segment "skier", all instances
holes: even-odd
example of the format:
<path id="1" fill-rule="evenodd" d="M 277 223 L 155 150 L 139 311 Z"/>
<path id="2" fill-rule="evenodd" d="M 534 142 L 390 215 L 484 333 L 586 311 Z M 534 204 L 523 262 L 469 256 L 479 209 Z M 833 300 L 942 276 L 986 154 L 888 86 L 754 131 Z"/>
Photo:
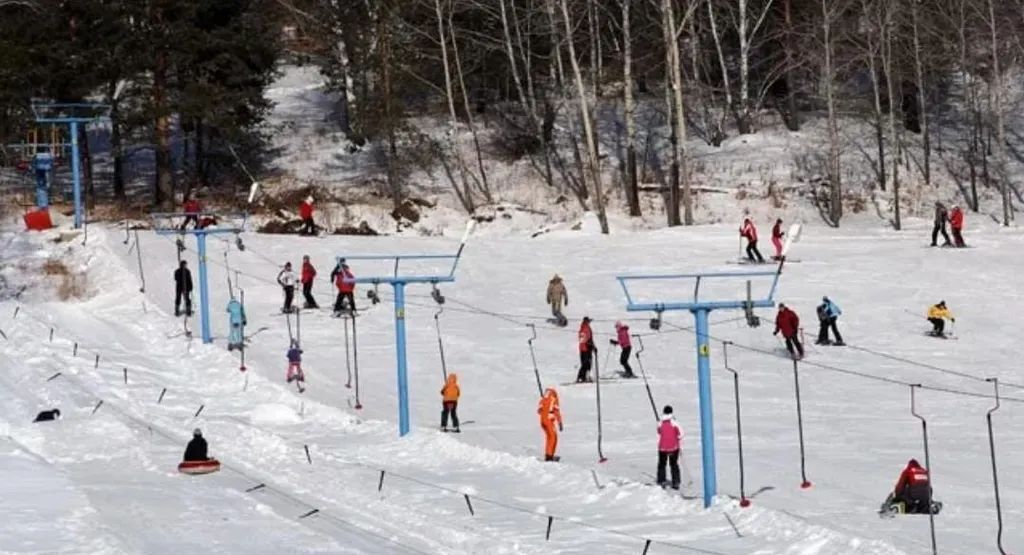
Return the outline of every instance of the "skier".
<path id="1" fill-rule="evenodd" d="M 313 202 L 314 200 L 312 196 L 308 196 L 300 205 L 299 210 L 300 217 L 303 223 L 302 227 L 299 232 L 300 235 L 316 235 L 315 224 L 313 218 Z"/>
<path id="2" fill-rule="evenodd" d="M 192 307 L 191 296 L 193 288 L 192 277 L 186 261 L 182 260 L 174 273 L 175 289 L 175 316 L 181 316 L 180 304 L 184 301 L 185 309 L 185 313 L 188 317 L 192 315 Z"/>
<path id="3" fill-rule="evenodd" d="M 38 413 L 33 422 L 37 422 L 52 421 L 59 419 L 61 415 L 60 410 L 56 408 L 48 411 L 42 411 Z"/>
<path id="4" fill-rule="evenodd" d="M 193 432 L 193 437 L 187 445 L 183 458 L 184 462 L 206 461 L 211 459 L 208 456 L 208 446 L 206 441 L 203 437 L 200 429 L 196 428 Z"/>
<path id="5" fill-rule="evenodd" d="M 238 299 L 232 298 L 228 304 L 226 310 L 229 314 L 229 321 L 230 327 L 228 348 L 230 352 L 235 349 L 244 349 L 244 328 L 247 324 L 247 320 L 244 307 Z"/>
<path id="6" fill-rule="evenodd" d="M 585 315 L 581 323 L 578 334 L 578 347 L 580 355 L 580 367 L 576 382 L 580 383 L 592 381 L 589 376 L 589 372 L 592 366 L 593 358 L 596 354 L 597 350 L 593 340 L 593 333 L 590 325 L 591 319 Z"/>
<path id="7" fill-rule="evenodd" d="M 566 307 L 569 303 L 567 291 L 562 279 L 557 273 L 549 280 L 546 299 L 551 308 L 555 323 L 562 327 L 566 326 L 568 322 L 562 311 L 563 301 Z"/>
<path id="8" fill-rule="evenodd" d="M 610 344 L 619 346 L 621 350 L 620 359 L 620 363 L 623 368 L 622 376 L 626 378 L 636 378 L 629 363 L 629 358 L 631 354 L 631 339 L 629 333 L 629 327 L 620 321 L 615 323 L 615 327 L 617 334 L 617 339 L 609 339 Z"/>
<path id="9" fill-rule="evenodd" d="M 795 312 L 790 309 L 784 304 L 780 303 L 778 312 L 776 318 L 776 328 L 772 335 L 778 335 L 781 331 L 785 340 L 786 348 L 794 360 L 802 359 L 804 355 L 804 349 L 798 337 L 799 327 L 799 318 Z"/>
<path id="10" fill-rule="evenodd" d="M 349 311 L 354 314 L 356 309 L 355 305 L 354 296 L 355 285 L 354 281 L 355 277 L 346 262 L 342 259 L 331 273 L 330 278 L 335 284 L 338 290 L 338 294 L 334 306 L 334 315 L 339 316 L 346 311 L 346 303 Z"/>
<path id="11" fill-rule="evenodd" d="M 200 229 L 199 216 L 202 210 L 201 204 L 199 202 L 193 195 L 186 195 L 183 204 L 183 212 L 186 216 L 180 227 L 183 232 L 186 229 L 189 222 L 192 222 L 194 229 Z"/>
<path id="12" fill-rule="evenodd" d="M 949 319 L 953 323 L 955 323 L 955 319 L 952 313 L 948 309 L 944 300 L 939 303 L 929 308 L 927 319 L 933 326 L 933 330 L 928 334 L 937 337 L 946 338 L 944 331 L 945 325 L 945 319 Z"/>
<path id="13" fill-rule="evenodd" d="M 659 440 L 658 445 L 658 457 L 657 480 L 658 485 L 664 488 L 669 483 L 666 479 L 666 464 L 671 470 L 671 487 L 675 490 L 679 490 L 681 482 L 679 461 L 682 433 L 674 419 L 672 406 L 666 405 L 663 409 L 663 413 L 658 429 Z"/>
<path id="14" fill-rule="evenodd" d="M 935 207 L 934 220 L 932 234 L 931 246 L 933 247 L 937 246 L 937 239 L 940 231 L 944 239 L 944 242 L 942 246 L 951 246 L 952 244 L 946 230 L 946 224 L 948 217 L 947 208 L 940 202 L 936 200 Z"/>
<path id="15" fill-rule="evenodd" d="M 558 432 L 563 431 L 563 423 L 559 405 L 559 400 L 557 392 L 554 388 L 547 388 L 543 397 L 540 399 L 537 412 L 540 418 L 540 424 L 545 434 L 545 461 L 557 461 L 561 458 L 555 455 L 558 439 Z M 557 422 L 557 432 L 555 427 Z"/>
<path id="16" fill-rule="evenodd" d="M 739 231 L 741 236 L 748 240 L 746 252 L 749 262 L 754 262 L 763 263 L 764 259 L 757 248 L 757 231 L 755 226 L 750 218 L 745 218 L 743 225 Z"/>
<path id="17" fill-rule="evenodd" d="M 457 379 L 457 375 L 453 373 L 449 373 L 447 377 L 446 382 L 440 392 L 442 396 L 442 405 L 441 428 L 441 432 L 448 432 L 448 419 L 450 414 L 455 433 L 460 433 L 460 427 L 457 412 L 457 406 L 460 395 L 461 394 Z"/>
<path id="18" fill-rule="evenodd" d="M 309 309 L 318 309 L 319 307 L 312 295 L 312 288 L 314 283 L 314 279 L 317 274 L 315 267 L 311 263 L 308 255 L 304 255 L 301 273 L 302 292 L 304 296 L 304 308 Z"/>
<path id="19" fill-rule="evenodd" d="M 286 353 L 286 357 L 289 363 L 286 375 L 287 384 L 293 381 L 296 381 L 297 387 L 300 393 L 304 392 L 304 373 L 301 366 L 303 351 L 296 340 L 292 340 L 290 347 Z"/>
<path id="20" fill-rule="evenodd" d="M 277 281 L 282 288 L 284 293 L 284 305 L 282 309 L 282 313 L 289 313 L 293 311 L 292 302 L 294 297 L 296 278 L 292 270 L 291 262 L 287 262 L 277 277 Z"/>
<path id="21" fill-rule="evenodd" d="M 782 239 L 784 235 L 782 228 L 783 221 L 780 217 L 776 221 L 772 229 L 772 234 L 771 239 L 775 252 L 773 260 L 780 260 L 782 257 L 782 252 L 783 244 Z"/>
<path id="22" fill-rule="evenodd" d="M 843 346 L 845 345 L 836 324 L 838 318 L 842 313 L 839 307 L 825 295 L 821 303 L 817 308 L 817 314 L 819 319 L 820 325 L 818 338 L 816 344 L 821 345 L 828 345 Z M 829 339 L 829 328 L 835 336 L 835 341 L 833 344 Z"/>
<path id="23" fill-rule="evenodd" d="M 932 491 L 930 483 L 929 471 L 921 466 L 916 459 L 911 459 L 901 473 L 893 492 L 888 497 L 883 506 L 883 512 L 897 512 L 903 514 L 927 514 L 931 513 L 938 514 L 941 509 L 941 503 L 932 500 Z"/>
<path id="24" fill-rule="evenodd" d="M 949 219 L 955 246 L 958 248 L 962 248 L 966 246 L 962 236 L 962 232 L 964 217 L 963 211 L 960 207 L 955 205 L 950 213 Z"/>

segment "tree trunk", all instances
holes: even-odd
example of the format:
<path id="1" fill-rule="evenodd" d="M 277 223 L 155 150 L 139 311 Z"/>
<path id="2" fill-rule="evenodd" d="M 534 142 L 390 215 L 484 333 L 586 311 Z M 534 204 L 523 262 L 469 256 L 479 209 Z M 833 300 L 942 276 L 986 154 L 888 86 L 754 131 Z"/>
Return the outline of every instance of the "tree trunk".
<path id="1" fill-rule="evenodd" d="M 685 143 L 687 138 L 685 112 L 682 87 L 683 79 L 680 56 L 677 39 L 678 35 L 672 0 L 663 0 L 662 7 L 663 28 L 667 55 L 667 70 L 670 76 L 673 104 L 673 121 L 675 141 L 673 150 L 679 162 L 679 179 L 682 183 L 683 225 L 693 225 L 692 199 L 687 164 Z M 679 225 L 679 198 L 678 181 L 675 181 L 670 192 L 670 201 L 673 205 L 669 213 L 669 226 Z"/>
<path id="2" fill-rule="evenodd" d="M 153 75 L 152 100 L 155 114 L 154 129 L 156 184 L 154 192 L 154 203 L 166 209 L 170 209 L 174 202 L 174 188 L 170 131 L 170 109 L 167 103 L 167 52 L 161 48 L 156 54 Z M 157 24 L 161 19 L 158 15 Z"/>
<path id="3" fill-rule="evenodd" d="M 828 4 L 832 0 L 821 0 L 821 6 L 824 49 L 823 79 L 825 87 L 827 109 L 828 113 L 828 167 L 830 190 L 830 208 L 829 213 L 830 225 L 839 227 L 843 212 L 842 202 L 841 163 L 841 155 L 837 117 L 835 105 L 833 56 L 832 31 L 831 27 L 832 17 Z"/>
<path id="4" fill-rule="evenodd" d="M 641 210 L 639 196 L 636 153 L 636 127 L 635 114 L 636 106 L 632 73 L 632 34 L 630 18 L 630 12 L 632 0 L 622 0 L 623 48 L 623 79 L 624 113 L 626 132 L 626 164 L 625 171 L 626 193 L 629 209 L 629 216 L 634 217 L 641 217 Z"/>
<path id="5" fill-rule="evenodd" d="M 990 91 L 991 107 L 994 117 L 996 140 L 995 152 L 997 167 L 997 175 L 1000 181 L 1002 202 L 1003 220 L 1003 226 L 1009 226 L 1012 217 L 1010 204 L 1009 185 L 1009 178 L 1007 171 L 1005 128 L 1002 94 L 1003 84 L 998 46 L 998 22 L 995 17 L 994 0 L 987 0 L 989 18 L 990 44 L 993 69 Z"/>
<path id="6" fill-rule="evenodd" d="M 931 166 L 930 162 L 931 154 L 930 134 L 926 90 L 921 52 L 918 2 L 911 1 L 914 53 L 914 59 L 918 93 L 917 98 L 922 135 L 923 157 L 923 175 L 926 184 L 931 184 Z"/>
<path id="7" fill-rule="evenodd" d="M 458 140 L 458 126 L 447 46 L 447 36 L 443 26 L 444 19 L 440 0 L 434 0 L 438 36 L 440 43 L 444 73 L 446 99 L 449 111 L 449 122 L 448 143 L 449 149 L 455 157 L 458 165 L 458 170 L 461 183 L 453 183 L 458 193 L 458 198 L 462 201 L 464 209 L 471 215 L 475 210 L 475 205 L 467 174 L 467 170 Z"/>
<path id="8" fill-rule="evenodd" d="M 493 200 L 483 159 L 482 150 L 467 92 L 458 46 L 453 19 L 453 9 L 448 13 L 448 27 L 451 38 L 457 76 L 467 122 L 473 140 L 477 161 L 477 166 L 480 173 L 479 180 L 474 179 L 480 192 L 484 195 L 486 202 L 491 203 Z"/>
<path id="9" fill-rule="evenodd" d="M 900 184 L 899 175 L 899 155 L 901 149 L 900 138 L 896 123 L 896 97 L 894 81 L 896 83 L 895 67 L 893 49 L 893 31 L 894 23 L 893 18 L 896 7 L 893 2 L 889 0 L 881 8 L 885 10 L 884 21 L 880 21 L 882 32 L 882 57 L 883 69 L 886 79 L 886 89 L 889 105 L 888 122 L 890 141 L 890 152 L 892 156 L 891 169 L 892 186 L 894 203 L 894 227 L 897 231 L 901 230 Z"/>
<path id="10" fill-rule="evenodd" d="M 788 129 L 795 132 L 800 130 L 800 119 L 797 109 L 794 89 L 795 83 L 793 76 L 794 61 L 793 46 L 794 37 L 791 13 L 791 0 L 783 0 L 784 22 L 785 30 L 783 38 L 785 46 L 785 68 L 784 77 L 786 84 L 786 99 L 787 113 L 784 118 L 785 123 Z"/>

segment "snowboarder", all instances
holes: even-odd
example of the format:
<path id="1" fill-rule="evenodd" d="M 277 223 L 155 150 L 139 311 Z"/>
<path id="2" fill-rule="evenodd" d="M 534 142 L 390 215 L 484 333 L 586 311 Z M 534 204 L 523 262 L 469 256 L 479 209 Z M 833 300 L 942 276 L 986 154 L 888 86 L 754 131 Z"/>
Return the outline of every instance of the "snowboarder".
<path id="1" fill-rule="evenodd" d="M 771 240 L 776 253 L 773 257 L 773 260 L 780 260 L 782 256 L 783 243 L 782 239 L 785 233 L 782 230 L 783 220 L 779 217 L 773 226 Z"/>
<path id="2" fill-rule="evenodd" d="M 943 247 L 952 245 L 946 230 L 946 224 L 948 217 L 947 208 L 939 201 L 935 201 L 934 221 L 933 225 L 931 245 L 933 247 L 937 246 L 937 242 L 938 234 L 941 233 L 944 239 Z"/>
<path id="3" fill-rule="evenodd" d="M 446 382 L 440 392 L 442 396 L 441 432 L 448 432 L 448 420 L 450 415 L 454 428 L 453 432 L 460 433 L 460 427 L 457 412 L 457 405 L 461 393 L 456 374 L 450 372 L 447 377 Z"/>
<path id="4" fill-rule="evenodd" d="M 666 466 L 670 467 L 671 473 L 671 486 L 675 491 L 680 488 L 681 480 L 679 462 L 682 432 L 674 420 L 672 405 L 666 405 L 663 409 L 663 414 L 658 429 L 659 440 L 658 445 L 658 457 L 657 480 L 658 485 L 664 488 L 669 484 L 666 478 Z"/>
<path id="5" fill-rule="evenodd" d="M 593 340 L 593 333 L 590 325 L 591 319 L 586 315 L 581 322 L 578 334 L 578 347 L 580 355 L 580 367 L 576 382 L 580 383 L 592 381 L 588 374 L 592 366 L 593 358 L 596 354 L 597 350 Z"/>
<path id="6" fill-rule="evenodd" d="M 202 210 L 201 204 L 199 202 L 193 195 L 186 195 L 183 204 L 183 212 L 186 216 L 180 227 L 183 232 L 186 229 L 189 222 L 192 222 L 194 229 L 200 229 L 199 217 Z"/>
<path id="7" fill-rule="evenodd" d="M 757 231 L 755 226 L 750 218 L 745 218 L 743 225 L 739 232 L 741 236 L 747 239 L 747 243 L 746 252 L 749 262 L 763 263 L 764 259 L 757 248 Z"/>
<path id="8" fill-rule="evenodd" d="M 916 459 L 911 459 L 901 473 L 893 492 L 888 497 L 882 508 L 882 513 L 917 514 L 938 514 L 941 509 L 941 503 L 933 501 L 929 475 L 929 471 L 921 466 Z"/>
<path id="9" fill-rule="evenodd" d="M 282 288 L 284 293 L 284 305 L 282 309 L 283 314 L 293 312 L 292 302 L 294 297 L 296 278 L 290 262 L 287 262 L 277 277 L 277 281 Z"/>
<path id="10" fill-rule="evenodd" d="M 845 344 L 839 331 L 836 324 L 838 318 L 842 313 L 839 307 L 825 295 L 821 303 L 817 308 L 817 314 L 819 319 L 820 325 L 818 338 L 816 344 L 821 345 L 827 345 L 832 344 L 838 346 L 844 346 Z M 829 328 L 835 337 L 835 341 L 833 344 L 829 338 Z"/>
<path id="11" fill-rule="evenodd" d="M 240 350 L 244 348 L 244 328 L 247 324 L 247 320 L 244 307 L 238 299 L 232 298 L 228 304 L 226 310 L 229 314 L 229 323 L 230 327 L 228 347 L 229 351 L 236 349 Z"/>
<path id="12" fill-rule="evenodd" d="M 312 295 L 312 289 L 315 277 L 317 273 L 315 268 L 311 263 L 308 255 L 304 255 L 301 273 L 302 292 L 304 297 L 304 308 L 309 309 L 318 309 L 319 307 Z"/>
<path id="13" fill-rule="evenodd" d="M 196 428 L 193 432 L 193 437 L 187 445 L 183 458 L 184 462 L 204 461 L 211 460 L 208 456 L 208 446 L 206 441 L 203 437 L 200 429 Z"/>
<path id="14" fill-rule="evenodd" d="M 617 334 L 617 338 L 608 340 L 613 345 L 617 345 L 621 348 L 620 363 L 623 368 L 623 377 L 628 378 L 636 378 L 629 363 L 629 359 L 632 351 L 628 325 L 620 321 L 615 323 L 615 327 Z"/>
<path id="15" fill-rule="evenodd" d="M 949 216 L 954 243 L 957 248 L 962 248 L 966 246 L 962 236 L 962 231 L 964 219 L 964 215 L 962 209 L 958 206 L 954 206 Z"/>
<path id="16" fill-rule="evenodd" d="M 558 439 L 558 432 L 563 431 L 563 424 L 562 417 L 559 406 L 559 400 L 557 392 L 554 388 L 547 388 L 543 397 L 540 399 L 537 412 L 540 418 L 540 424 L 545 435 L 545 461 L 557 461 L 561 459 L 555 455 Z"/>
<path id="17" fill-rule="evenodd" d="M 286 355 L 289 364 L 287 369 L 286 378 L 287 383 L 296 382 L 299 393 L 304 392 L 304 373 L 301 366 L 302 360 L 301 356 L 303 352 L 296 340 L 292 340 Z"/>
<path id="18" fill-rule="evenodd" d="M 799 329 L 799 319 L 798 315 L 784 304 L 780 303 L 778 312 L 776 318 L 776 328 L 772 335 L 778 335 L 781 331 L 785 340 L 786 348 L 794 360 L 802 359 L 804 355 L 804 349 L 798 337 Z"/>
<path id="19" fill-rule="evenodd" d="M 340 260 L 331 274 L 330 279 L 337 286 L 338 293 L 334 307 L 334 315 L 339 316 L 347 310 L 353 314 L 356 310 L 354 298 L 355 283 L 354 282 L 355 277 L 347 264 L 344 260 Z"/>
<path id="20" fill-rule="evenodd" d="M 565 327 L 568 322 L 562 311 L 563 302 L 566 307 L 569 303 L 567 291 L 562 279 L 559 275 L 555 274 L 549 282 L 548 286 L 546 299 L 551 308 L 554 321 L 560 326 Z"/>
<path id="21" fill-rule="evenodd" d="M 303 223 L 302 227 L 299 232 L 300 235 L 315 235 L 316 233 L 315 225 L 313 215 L 314 210 L 313 205 L 314 200 L 312 196 L 308 196 L 300 205 L 299 210 L 300 217 Z"/>
<path id="22" fill-rule="evenodd" d="M 927 319 L 933 325 L 933 329 L 929 334 L 936 337 L 946 337 L 944 332 L 945 324 L 945 320 L 948 319 L 955 324 L 955 319 L 953 315 L 946 305 L 944 300 L 929 308 Z"/>
<path id="23" fill-rule="evenodd" d="M 54 421 L 60 418 L 61 414 L 59 409 L 51 409 L 53 410 L 43 411 L 39 412 L 33 421 L 34 422 Z"/>
<path id="24" fill-rule="evenodd" d="M 187 266 L 187 262 L 182 260 L 174 273 L 175 289 L 175 316 L 181 316 L 181 305 L 184 300 L 185 315 L 192 316 L 192 305 L 191 296 L 193 288 L 193 283 L 191 273 Z"/>

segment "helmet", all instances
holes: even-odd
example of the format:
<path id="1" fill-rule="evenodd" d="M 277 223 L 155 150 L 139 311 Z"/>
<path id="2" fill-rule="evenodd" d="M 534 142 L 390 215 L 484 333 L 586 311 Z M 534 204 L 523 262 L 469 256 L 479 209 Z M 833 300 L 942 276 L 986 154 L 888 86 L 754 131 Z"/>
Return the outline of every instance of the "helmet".
<path id="1" fill-rule="evenodd" d="M 193 435 L 197 437 L 201 437 L 202 436 L 202 432 L 200 428 L 195 428 L 193 431 Z"/>

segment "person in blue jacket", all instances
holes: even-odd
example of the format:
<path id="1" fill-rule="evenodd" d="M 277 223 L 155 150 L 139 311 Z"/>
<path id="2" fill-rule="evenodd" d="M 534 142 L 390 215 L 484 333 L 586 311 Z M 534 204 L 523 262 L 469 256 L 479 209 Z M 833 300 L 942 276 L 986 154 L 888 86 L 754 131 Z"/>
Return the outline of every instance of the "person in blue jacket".
<path id="1" fill-rule="evenodd" d="M 229 314 L 230 330 L 228 347 L 229 351 L 236 349 L 240 350 L 244 348 L 244 328 L 247 324 L 247 319 L 245 313 L 244 307 L 239 300 L 232 298 L 229 302 L 226 309 Z"/>
<path id="2" fill-rule="evenodd" d="M 817 314 L 819 319 L 820 325 L 818 338 L 816 343 L 819 345 L 832 345 L 841 346 L 845 345 L 836 324 L 838 318 L 842 313 L 839 307 L 826 296 L 822 298 L 822 303 L 817 308 Z M 829 328 L 835 337 L 835 341 L 831 342 L 829 338 Z"/>

